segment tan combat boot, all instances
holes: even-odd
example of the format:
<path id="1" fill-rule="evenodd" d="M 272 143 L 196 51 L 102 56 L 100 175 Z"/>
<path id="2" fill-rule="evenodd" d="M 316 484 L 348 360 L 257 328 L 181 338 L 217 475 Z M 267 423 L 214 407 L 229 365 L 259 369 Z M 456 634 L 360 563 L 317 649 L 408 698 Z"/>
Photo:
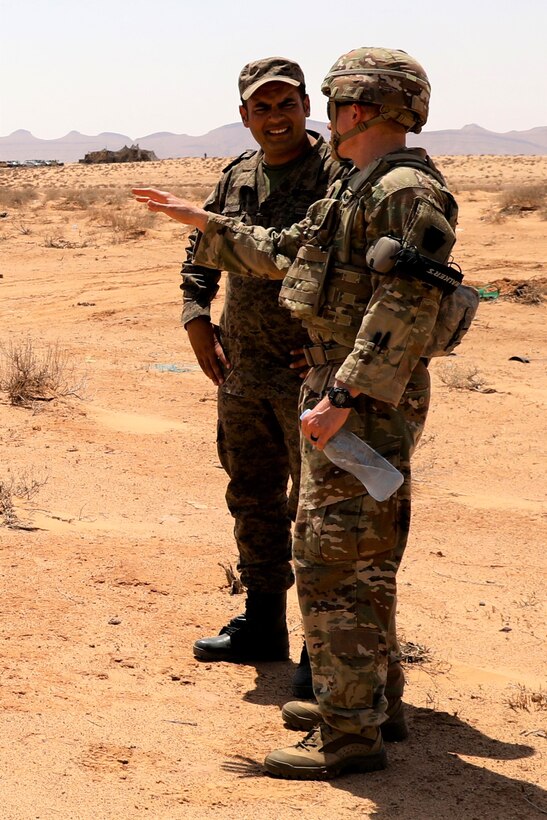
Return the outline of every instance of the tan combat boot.
<path id="1" fill-rule="evenodd" d="M 375 727 L 368 728 L 365 735 L 345 734 L 321 722 L 301 741 L 294 746 L 272 752 L 265 758 L 264 765 L 268 774 L 279 778 L 310 780 L 324 780 L 333 778 L 345 772 L 368 772 L 386 768 L 387 758 L 380 731 Z"/>
<path id="2" fill-rule="evenodd" d="M 315 727 L 323 720 L 317 703 L 293 701 L 286 704 L 282 710 L 282 718 L 287 729 L 308 731 Z M 399 699 L 388 706 L 387 713 L 387 720 L 379 726 L 384 742 L 398 742 L 408 738 L 408 727 L 405 719 L 403 702 Z"/>

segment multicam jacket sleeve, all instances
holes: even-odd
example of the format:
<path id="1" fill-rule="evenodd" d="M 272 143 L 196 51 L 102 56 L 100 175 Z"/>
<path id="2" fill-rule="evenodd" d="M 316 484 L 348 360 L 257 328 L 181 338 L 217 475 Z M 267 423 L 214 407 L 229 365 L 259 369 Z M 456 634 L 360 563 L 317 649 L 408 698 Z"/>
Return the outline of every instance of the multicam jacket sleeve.
<path id="1" fill-rule="evenodd" d="M 299 248 L 305 241 L 306 232 L 309 222 L 308 217 L 300 223 L 278 232 L 258 226 L 243 225 L 234 218 L 214 214 L 209 216 L 207 228 L 200 238 L 195 257 L 197 264 L 207 267 L 215 267 L 242 275 L 274 280 L 282 280 L 293 261 Z"/>
<path id="2" fill-rule="evenodd" d="M 404 272 L 399 276 L 371 274 L 372 295 L 355 341 L 354 348 L 336 374 L 339 380 L 375 398 L 397 406 L 415 367 L 422 356 L 435 325 L 442 295 L 440 289 L 413 277 L 405 277 Z M 453 228 L 444 215 L 447 205 L 444 194 L 437 186 L 430 184 L 426 175 L 413 169 L 401 168 L 385 176 L 375 188 L 362 215 L 367 247 L 381 237 L 388 235 L 407 238 L 422 251 L 419 242 L 425 226 L 435 223 L 441 224 L 449 236 L 450 249 L 454 240 Z M 416 225 L 418 213 L 421 224 Z M 437 261 L 445 262 L 446 256 Z M 426 255 L 435 256 L 429 250 Z"/>

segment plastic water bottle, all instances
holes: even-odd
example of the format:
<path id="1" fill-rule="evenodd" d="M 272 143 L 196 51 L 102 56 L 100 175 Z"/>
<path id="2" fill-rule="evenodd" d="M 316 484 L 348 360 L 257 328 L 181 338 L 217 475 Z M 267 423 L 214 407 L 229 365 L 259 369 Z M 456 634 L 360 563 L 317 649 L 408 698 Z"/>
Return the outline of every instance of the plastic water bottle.
<path id="1" fill-rule="evenodd" d="M 323 449 L 323 453 L 335 464 L 342 469 L 352 474 L 362 482 L 369 494 L 377 501 L 381 502 L 386 500 L 403 484 L 404 478 L 401 472 L 365 442 L 354 434 L 342 428 L 327 443 Z M 301 420 L 310 412 L 309 408 L 301 416 Z"/>

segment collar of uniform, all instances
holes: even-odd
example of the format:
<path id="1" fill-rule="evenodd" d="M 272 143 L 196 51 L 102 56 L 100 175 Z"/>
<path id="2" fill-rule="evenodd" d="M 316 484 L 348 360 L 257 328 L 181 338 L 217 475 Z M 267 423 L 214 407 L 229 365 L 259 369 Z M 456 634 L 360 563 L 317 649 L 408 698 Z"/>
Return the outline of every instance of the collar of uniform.
<path id="1" fill-rule="evenodd" d="M 300 163 L 295 163 L 294 167 L 288 172 L 281 185 L 276 190 L 282 193 L 284 188 L 294 188 L 297 180 L 302 176 L 306 177 L 299 187 L 305 190 L 309 187 L 305 182 L 306 178 L 309 178 L 311 187 L 315 187 L 316 181 L 310 173 L 310 164 L 321 163 L 323 159 L 322 155 L 325 151 L 329 151 L 328 147 L 323 137 L 316 132 L 310 130 L 306 130 L 307 134 L 315 139 L 315 143 L 302 155 Z M 260 153 L 260 161 L 262 162 L 264 158 L 262 150 Z"/>
<path id="2" fill-rule="evenodd" d="M 398 155 L 403 156 L 413 156 L 425 163 L 427 162 L 428 157 L 424 149 L 417 147 L 404 147 L 379 157 L 372 161 L 362 169 L 360 171 L 356 170 L 351 174 L 348 180 L 347 188 L 353 193 L 360 190 L 367 180 L 371 178 L 379 167 L 390 158 Z"/>
<path id="3" fill-rule="evenodd" d="M 264 158 L 263 151 L 260 149 L 250 156 L 244 158 L 237 164 L 238 170 L 237 181 L 238 188 L 247 187 L 254 189 L 256 185 L 257 174 Z M 303 164 L 315 157 L 318 161 L 322 161 L 322 152 L 328 148 L 322 135 L 314 131 L 306 129 L 306 133 L 316 140 L 303 157 L 303 161 L 302 165 L 298 164 L 287 176 L 292 188 L 294 180 L 300 176 L 304 171 Z"/>

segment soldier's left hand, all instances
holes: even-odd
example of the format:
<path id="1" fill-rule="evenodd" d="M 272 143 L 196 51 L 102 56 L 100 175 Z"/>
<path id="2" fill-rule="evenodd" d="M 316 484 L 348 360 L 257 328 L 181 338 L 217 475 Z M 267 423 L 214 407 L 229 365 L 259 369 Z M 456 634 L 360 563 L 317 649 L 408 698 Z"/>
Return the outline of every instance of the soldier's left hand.
<path id="1" fill-rule="evenodd" d="M 310 369 L 303 352 L 303 348 L 299 348 L 290 351 L 290 354 L 293 359 L 289 366 L 291 370 L 292 369 L 298 370 L 300 371 L 298 375 L 301 379 L 305 379 Z"/>
<path id="2" fill-rule="evenodd" d="M 145 204 L 150 211 L 163 213 L 178 222 L 195 227 L 203 232 L 207 225 L 207 212 L 201 208 L 192 204 L 190 201 L 177 197 L 169 192 L 163 191 L 153 188 L 133 188 L 132 192 L 138 202 Z"/>

